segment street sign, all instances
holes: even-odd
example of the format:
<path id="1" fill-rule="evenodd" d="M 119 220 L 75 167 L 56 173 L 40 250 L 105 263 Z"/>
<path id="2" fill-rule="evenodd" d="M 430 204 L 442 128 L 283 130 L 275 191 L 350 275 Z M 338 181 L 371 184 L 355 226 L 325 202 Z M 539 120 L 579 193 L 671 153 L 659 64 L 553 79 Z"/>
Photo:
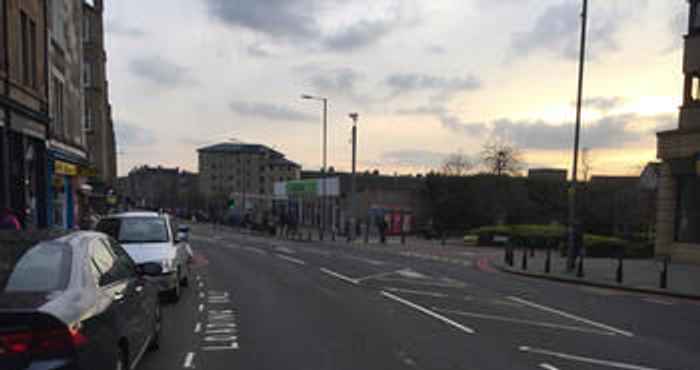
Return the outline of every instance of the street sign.
<path id="1" fill-rule="evenodd" d="M 72 176 L 76 176 L 78 173 L 78 166 L 68 163 L 61 161 L 57 160 L 55 161 L 54 162 L 54 170 L 55 174 L 61 175 Z"/>

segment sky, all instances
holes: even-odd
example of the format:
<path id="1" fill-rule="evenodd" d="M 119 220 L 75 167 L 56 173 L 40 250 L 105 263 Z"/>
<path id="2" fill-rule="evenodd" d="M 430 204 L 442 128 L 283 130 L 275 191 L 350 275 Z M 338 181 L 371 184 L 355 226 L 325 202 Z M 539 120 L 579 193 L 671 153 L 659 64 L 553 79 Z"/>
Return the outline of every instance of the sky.
<path id="1" fill-rule="evenodd" d="M 320 168 L 322 155 L 322 102 L 300 99 L 301 93 L 328 98 L 328 164 L 342 171 L 351 168 L 350 112 L 358 112 L 358 169 L 414 175 L 436 169 L 451 152 L 478 158 L 484 144 L 498 139 L 518 147 L 527 166 L 569 168 L 572 162 L 580 28 L 580 0 L 152 0 L 107 1 L 105 18 L 109 84 L 117 137 L 119 174 L 125 175 L 132 167 L 145 164 L 178 167 L 197 172 L 197 148 L 223 141 L 258 143 L 274 148 L 307 169 Z M 686 0 L 591 0 L 584 91 L 582 147 L 588 149 L 593 174 L 607 175 L 637 175 L 644 164 L 656 158 L 656 132 L 677 127 L 678 108 L 682 102 L 682 40 L 688 25 Z"/>

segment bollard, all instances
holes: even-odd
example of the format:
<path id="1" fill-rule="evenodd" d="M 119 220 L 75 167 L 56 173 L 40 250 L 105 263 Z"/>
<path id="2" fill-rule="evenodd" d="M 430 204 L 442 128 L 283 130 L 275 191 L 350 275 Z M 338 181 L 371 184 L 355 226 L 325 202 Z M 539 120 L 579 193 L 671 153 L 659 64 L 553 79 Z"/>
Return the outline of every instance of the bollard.
<path id="1" fill-rule="evenodd" d="M 332 231 L 331 236 L 331 241 L 334 242 L 336 241 L 336 236 L 335 231 Z"/>
<path id="2" fill-rule="evenodd" d="M 528 267 L 528 254 L 526 249 L 523 250 L 522 264 L 521 269 L 527 271 Z"/>
<path id="3" fill-rule="evenodd" d="M 668 267 L 669 257 L 664 257 L 663 262 L 663 266 L 661 271 L 660 282 L 660 287 L 661 289 L 665 289 L 667 288 L 668 276 Z"/>
<path id="4" fill-rule="evenodd" d="M 531 245 L 530 248 L 530 257 L 535 257 L 535 250 L 534 245 Z"/>
<path id="5" fill-rule="evenodd" d="M 401 244 L 404 245 L 406 244 L 406 236 L 404 231 L 402 229 L 401 238 Z"/>
<path id="6" fill-rule="evenodd" d="M 370 230 L 369 221 L 366 221 L 366 226 L 364 236 L 364 244 L 368 244 L 369 242 L 369 232 Z"/>
<path id="7" fill-rule="evenodd" d="M 583 278 L 584 276 L 584 259 L 583 255 L 580 255 L 578 260 L 577 277 L 579 278 Z"/>
<path id="8" fill-rule="evenodd" d="M 312 237 L 311 232 L 310 230 L 307 234 L 307 241 L 310 241 L 308 242 L 312 241 Z"/>
<path id="9" fill-rule="evenodd" d="M 545 273 L 548 274 L 551 272 L 551 247 L 548 243 L 547 247 L 545 265 Z"/>
<path id="10" fill-rule="evenodd" d="M 623 282 L 623 272 L 624 274 L 623 267 L 623 258 L 621 255 L 618 259 L 618 265 L 616 273 L 616 279 L 617 283 L 622 284 Z"/>

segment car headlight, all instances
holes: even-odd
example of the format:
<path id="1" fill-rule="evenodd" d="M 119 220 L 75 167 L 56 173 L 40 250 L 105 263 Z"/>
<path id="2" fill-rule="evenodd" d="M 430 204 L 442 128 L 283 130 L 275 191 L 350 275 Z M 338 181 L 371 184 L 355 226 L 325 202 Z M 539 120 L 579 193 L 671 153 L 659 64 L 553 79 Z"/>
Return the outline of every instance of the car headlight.
<path id="1" fill-rule="evenodd" d="M 175 266 L 172 260 L 168 259 L 164 260 L 162 260 L 161 263 L 163 273 L 169 273 L 175 271 Z"/>

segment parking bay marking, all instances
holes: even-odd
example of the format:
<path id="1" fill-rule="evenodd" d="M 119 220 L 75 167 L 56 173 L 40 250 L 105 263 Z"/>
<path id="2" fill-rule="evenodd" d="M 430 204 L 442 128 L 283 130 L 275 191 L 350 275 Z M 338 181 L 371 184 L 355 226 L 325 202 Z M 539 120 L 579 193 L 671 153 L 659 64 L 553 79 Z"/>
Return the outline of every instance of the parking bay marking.
<path id="1" fill-rule="evenodd" d="M 580 327 L 561 325 L 550 323 L 526 320 L 503 317 L 499 316 L 453 310 L 446 309 L 442 309 L 435 307 L 431 308 L 437 312 L 481 319 L 505 322 L 555 329 L 574 331 L 583 333 L 603 335 L 611 336 L 616 334 L 609 331 L 605 331 Z"/>
<path id="2" fill-rule="evenodd" d="M 541 368 L 547 370 L 558 370 L 558 368 L 557 368 L 552 365 L 545 363 L 543 363 L 538 366 Z"/>
<path id="3" fill-rule="evenodd" d="M 195 354 L 192 352 L 188 352 L 186 355 L 183 366 L 185 368 L 193 368 L 193 362 Z"/>
<path id="4" fill-rule="evenodd" d="M 306 262 L 302 260 L 295 258 L 287 256 L 280 254 L 276 254 L 276 255 L 278 258 L 286 260 L 286 261 L 301 265 L 306 265 Z"/>
<path id="5" fill-rule="evenodd" d="M 447 294 L 431 292 L 415 290 L 406 289 L 391 287 L 385 287 L 382 289 L 396 293 L 402 293 L 414 295 L 418 295 L 431 297 L 438 298 L 447 298 L 448 296 Z"/>
<path id="6" fill-rule="evenodd" d="M 359 285 L 359 281 L 356 280 L 333 271 L 325 268 L 320 268 L 321 271 L 329 275 L 349 283 L 355 285 Z"/>
<path id="7" fill-rule="evenodd" d="M 414 309 L 422 313 L 460 330 L 466 333 L 471 334 L 476 334 L 475 330 L 459 323 L 419 305 L 387 292 L 382 290 L 381 294 L 385 297 L 392 300 Z"/>
<path id="8" fill-rule="evenodd" d="M 545 306 L 516 297 L 510 296 L 508 299 L 524 305 L 539 309 L 543 311 L 555 314 L 564 317 L 577 321 L 581 322 L 606 330 L 625 336 L 629 337 L 633 337 L 635 335 L 633 333 L 600 323 L 575 315 L 559 310 Z"/>
<path id="9" fill-rule="evenodd" d="M 522 346 L 518 349 L 523 352 L 538 354 L 554 357 L 566 360 L 591 364 L 598 365 L 627 370 L 659 370 L 659 369 L 613 361 L 597 359 L 581 356 L 568 354 L 525 346 Z"/>

